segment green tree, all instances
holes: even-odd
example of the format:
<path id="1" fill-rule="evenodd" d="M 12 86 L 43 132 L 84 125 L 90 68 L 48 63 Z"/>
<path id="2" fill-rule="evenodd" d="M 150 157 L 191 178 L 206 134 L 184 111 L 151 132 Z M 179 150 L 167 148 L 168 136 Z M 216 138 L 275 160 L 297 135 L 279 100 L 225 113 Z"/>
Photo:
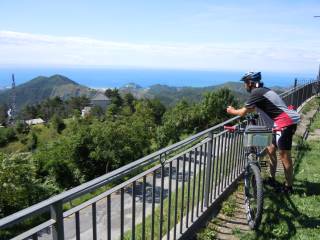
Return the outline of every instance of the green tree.
<path id="1" fill-rule="evenodd" d="M 15 129 L 18 134 L 24 134 L 28 133 L 29 129 L 28 125 L 23 121 L 17 121 L 15 125 Z"/>
<path id="2" fill-rule="evenodd" d="M 106 112 L 106 118 L 109 120 L 114 121 L 118 116 L 120 112 L 120 108 L 115 104 L 113 104 L 113 103 L 109 105 Z"/>
<path id="3" fill-rule="evenodd" d="M 126 164 L 150 153 L 151 141 L 150 126 L 146 125 L 149 121 L 141 121 L 138 116 L 120 118 L 114 121 L 102 121 L 93 120 L 91 125 L 81 121 L 79 122 L 73 121 L 67 131 L 64 137 L 60 141 L 56 141 L 53 146 L 51 144 L 42 150 L 43 154 L 45 169 L 44 175 L 49 172 L 54 179 L 59 182 L 59 186 L 67 187 L 64 176 L 68 175 L 70 180 L 74 179 L 72 185 L 83 180 L 76 176 L 82 176 L 84 181 L 90 180 Z M 67 173 L 60 172 L 63 170 L 68 171 Z M 67 156 L 62 157 L 62 152 Z M 78 173 L 73 176 L 72 173 Z M 50 171 L 51 168 L 56 170 Z M 59 166 L 65 166 L 60 168 Z"/>
<path id="4" fill-rule="evenodd" d="M 90 104 L 90 99 L 88 97 L 84 96 L 79 96 L 81 97 L 72 97 L 68 100 L 66 102 L 67 108 L 69 113 L 72 113 L 75 110 L 81 111 L 85 106 L 89 106 Z M 69 115 L 71 114 L 67 114 Z"/>
<path id="5" fill-rule="evenodd" d="M 27 105 L 25 106 L 21 109 L 20 114 L 19 114 L 21 118 L 25 120 L 34 119 L 40 116 L 40 110 L 39 112 L 40 106 L 41 105 Z"/>
<path id="6" fill-rule="evenodd" d="M 135 121 L 137 121 L 143 123 L 143 124 L 146 129 L 151 131 L 150 134 L 152 134 L 152 131 L 155 127 L 155 118 L 153 110 L 151 107 L 151 106 L 148 101 L 149 100 L 140 100 L 142 101 L 137 101 L 135 104 L 135 108 L 136 110 L 134 114 L 132 116 L 134 117 L 130 119 L 132 119 Z"/>
<path id="7" fill-rule="evenodd" d="M 121 107 L 123 104 L 123 100 L 120 94 L 118 89 L 114 88 L 116 89 L 108 89 L 105 91 L 105 95 L 109 98 L 111 99 L 111 103 L 116 105 L 117 107 Z"/>
<path id="8" fill-rule="evenodd" d="M 147 101 L 150 108 L 151 108 L 154 119 L 156 125 L 160 125 L 162 123 L 162 119 L 164 114 L 166 111 L 166 110 L 165 106 L 161 103 L 159 99 L 153 99 L 149 100 L 145 100 Z"/>
<path id="9" fill-rule="evenodd" d="M 226 109 L 228 105 L 238 106 L 237 101 L 229 89 L 223 88 L 216 91 L 213 91 L 205 94 L 203 100 L 199 103 L 191 105 L 184 100 L 179 102 L 165 113 L 163 117 L 163 124 L 157 130 L 157 139 L 158 147 L 163 147 L 167 145 L 171 142 L 175 142 L 179 141 L 182 134 L 189 134 L 203 130 L 209 127 L 224 121 L 230 117 L 226 112 Z"/>
<path id="10" fill-rule="evenodd" d="M 16 133 L 14 129 L 10 127 L 6 128 L 0 128 L 0 146 L 4 146 L 10 142 L 14 140 L 16 140 Z"/>
<path id="11" fill-rule="evenodd" d="M 76 149 L 77 144 L 73 142 L 71 138 L 66 136 L 65 138 L 64 136 L 60 138 L 43 146 L 34 154 L 34 158 L 36 159 L 38 168 L 37 169 L 38 174 L 42 179 L 46 179 L 52 182 L 61 190 L 68 189 L 82 183 L 84 178 L 75 164 L 75 160 L 77 148 Z"/>
<path id="12" fill-rule="evenodd" d="M 164 114 L 163 119 L 163 125 L 158 128 L 157 131 L 157 139 L 158 147 L 163 147 L 169 144 L 170 141 L 174 143 L 175 142 L 179 141 L 181 134 L 185 131 L 189 131 L 190 129 L 190 107 L 188 103 L 186 101 L 182 100 L 183 101 L 178 102 L 174 107 L 170 109 Z"/>
<path id="13" fill-rule="evenodd" d="M 34 204 L 48 197 L 54 193 L 56 193 L 56 189 L 52 185 L 48 183 L 43 183 L 38 179 L 37 179 L 35 162 L 33 160 L 30 154 L 20 154 L 6 155 L 0 152 L 0 192 L 1 190 L 0 199 L 0 218 L 8 215 Z"/>
<path id="14" fill-rule="evenodd" d="M 127 93 L 124 95 L 123 102 L 124 100 L 124 105 L 128 106 L 132 114 L 133 112 L 134 114 L 135 109 L 134 105 L 134 101 L 136 100 L 132 94 L 131 93 Z"/>
<path id="15" fill-rule="evenodd" d="M 64 117 L 68 116 L 67 115 L 66 113 L 67 113 L 65 104 L 61 98 L 59 97 L 54 97 L 56 98 L 48 99 L 47 99 L 40 104 L 40 114 L 39 114 L 43 119 L 47 120 L 51 119 L 54 115 L 58 115 Z"/>
<path id="16" fill-rule="evenodd" d="M 94 106 L 91 108 L 90 115 L 100 119 L 102 119 L 102 118 L 104 115 L 104 111 L 101 106 Z"/>
<path id="17" fill-rule="evenodd" d="M 27 146 L 30 151 L 34 151 L 37 147 L 38 143 L 38 138 L 36 134 L 34 133 L 36 132 L 32 132 L 30 138 L 28 140 Z"/>
<path id="18" fill-rule="evenodd" d="M 150 136 L 144 123 L 133 118 L 129 121 L 125 120 L 120 120 L 113 122 L 97 123 L 92 125 L 92 143 L 89 147 L 90 151 L 89 157 L 94 162 L 94 166 L 96 170 L 95 173 L 100 175 L 104 173 L 101 170 L 109 171 L 117 168 L 144 156 L 149 153 L 151 144 L 150 140 Z"/>
<path id="19" fill-rule="evenodd" d="M 60 134 L 61 133 L 63 129 L 65 129 L 66 126 L 62 118 L 60 117 L 56 114 L 54 115 L 53 116 L 50 121 L 52 126 L 55 130 L 56 131 Z"/>
<path id="20" fill-rule="evenodd" d="M 226 110 L 227 106 L 232 105 L 236 107 L 238 106 L 238 103 L 235 97 L 230 90 L 226 88 L 222 88 L 217 91 L 210 92 L 205 94 L 203 100 L 198 107 L 201 113 L 201 118 L 202 128 L 206 128 L 222 122 L 230 117 L 231 116 L 226 113 Z"/>

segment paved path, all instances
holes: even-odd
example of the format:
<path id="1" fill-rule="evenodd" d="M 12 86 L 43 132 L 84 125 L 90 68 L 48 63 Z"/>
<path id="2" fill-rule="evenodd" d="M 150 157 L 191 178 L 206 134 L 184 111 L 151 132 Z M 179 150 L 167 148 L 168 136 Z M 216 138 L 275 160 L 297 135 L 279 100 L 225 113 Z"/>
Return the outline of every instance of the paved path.
<path id="1" fill-rule="evenodd" d="M 245 232 L 250 231 L 250 229 L 247 223 L 246 215 L 245 211 L 244 202 L 244 196 L 242 192 L 238 191 L 235 193 L 236 201 L 236 207 L 234 211 L 234 216 L 231 217 L 223 214 L 224 213 L 219 213 L 215 220 L 210 223 L 209 223 L 208 227 L 212 229 L 216 232 L 215 238 L 213 239 L 230 240 L 237 240 L 238 238 L 234 236 L 234 232 L 237 231 Z"/>

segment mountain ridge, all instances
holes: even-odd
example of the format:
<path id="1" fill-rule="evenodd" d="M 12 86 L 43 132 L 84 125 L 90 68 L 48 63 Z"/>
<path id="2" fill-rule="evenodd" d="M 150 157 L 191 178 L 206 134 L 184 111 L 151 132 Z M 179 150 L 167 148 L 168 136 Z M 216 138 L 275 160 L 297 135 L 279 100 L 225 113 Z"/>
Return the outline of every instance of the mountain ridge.
<path id="1" fill-rule="evenodd" d="M 41 76 L 36 77 L 25 83 L 16 86 L 16 100 L 17 110 L 21 109 L 24 105 L 31 104 L 31 105 L 36 104 L 48 98 L 59 97 L 64 100 L 72 97 L 85 95 L 90 98 L 100 91 L 99 89 L 92 89 L 82 85 L 60 74 L 56 74 L 49 77 Z M 130 82 L 119 89 L 119 92 L 123 95 L 129 93 L 133 94 L 137 98 L 158 98 L 165 106 L 173 106 L 182 99 L 184 99 L 191 103 L 200 101 L 202 98 L 204 93 L 216 90 L 222 88 L 228 88 L 235 94 L 239 101 L 243 101 L 248 95 L 242 83 L 238 82 L 230 82 L 230 81 L 222 84 L 204 87 L 177 87 L 159 84 L 154 84 L 147 88 L 143 88 L 137 84 Z M 10 104 L 9 103 L 11 96 L 12 89 L 7 89 L 0 91 L 0 103 Z M 286 90 L 284 89 L 277 88 L 278 92 Z"/>
<path id="2" fill-rule="evenodd" d="M 15 90 L 16 92 L 16 103 L 17 109 L 21 109 L 24 105 L 31 104 L 31 105 L 36 104 L 48 98 L 52 98 L 57 96 L 63 99 L 67 99 L 74 96 L 79 96 L 83 95 L 90 96 L 96 91 L 81 85 L 70 79 L 64 76 L 56 74 L 49 77 L 43 76 L 39 76 L 30 80 L 30 81 L 24 83 L 16 86 Z M 9 104 L 10 98 L 11 100 L 12 89 L 8 89 L 0 92 L 0 103 Z"/>

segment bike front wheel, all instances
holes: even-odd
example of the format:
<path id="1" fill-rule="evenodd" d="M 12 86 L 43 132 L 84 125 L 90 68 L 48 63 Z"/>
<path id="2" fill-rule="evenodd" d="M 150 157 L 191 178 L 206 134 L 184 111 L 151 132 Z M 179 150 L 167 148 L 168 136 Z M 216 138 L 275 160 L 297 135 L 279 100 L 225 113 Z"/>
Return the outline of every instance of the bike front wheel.
<path id="1" fill-rule="evenodd" d="M 246 212 L 248 223 L 251 229 L 257 229 L 259 226 L 261 222 L 262 215 L 263 209 L 263 190 L 261 174 L 259 167 L 255 164 L 249 164 L 246 168 L 244 180 L 245 186 L 245 204 Z"/>

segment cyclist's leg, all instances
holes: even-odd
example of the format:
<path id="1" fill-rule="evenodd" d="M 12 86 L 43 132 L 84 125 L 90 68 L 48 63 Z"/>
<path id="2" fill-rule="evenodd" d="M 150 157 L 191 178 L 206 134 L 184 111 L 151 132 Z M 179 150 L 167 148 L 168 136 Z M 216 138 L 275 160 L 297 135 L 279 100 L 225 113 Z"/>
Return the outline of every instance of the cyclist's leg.
<path id="1" fill-rule="evenodd" d="M 293 165 L 291 155 L 291 150 L 279 150 L 279 154 L 284 167 L 284 170 L 286 182 L 286 186 L 287 186 L 291 187 L 293 184 Z"/>
<path id="2" fill-rule="evenodd" d="M 296 128 L 296 125 L 292 125 L 283 130 L 283 131 L 278 141 L 279 154 L 284 167 L 284 171 L 286 180 L 286 185 L 290 187 L 293 185 L 293 165 L 291 157 L 292 137 L 295 132 Z"/>
<path id="3" fill-rule="evenodd" d="M 271 145 L 267 147 L 268 152 L 267 150 L 267 152 L 269 157 L 269 161 L 270 177 L 274 179 L 275 179 L 275 175 L 277 167 L 277 161 L 276 150 L 276 146 L 273 144 L 271 144 Z"/>

